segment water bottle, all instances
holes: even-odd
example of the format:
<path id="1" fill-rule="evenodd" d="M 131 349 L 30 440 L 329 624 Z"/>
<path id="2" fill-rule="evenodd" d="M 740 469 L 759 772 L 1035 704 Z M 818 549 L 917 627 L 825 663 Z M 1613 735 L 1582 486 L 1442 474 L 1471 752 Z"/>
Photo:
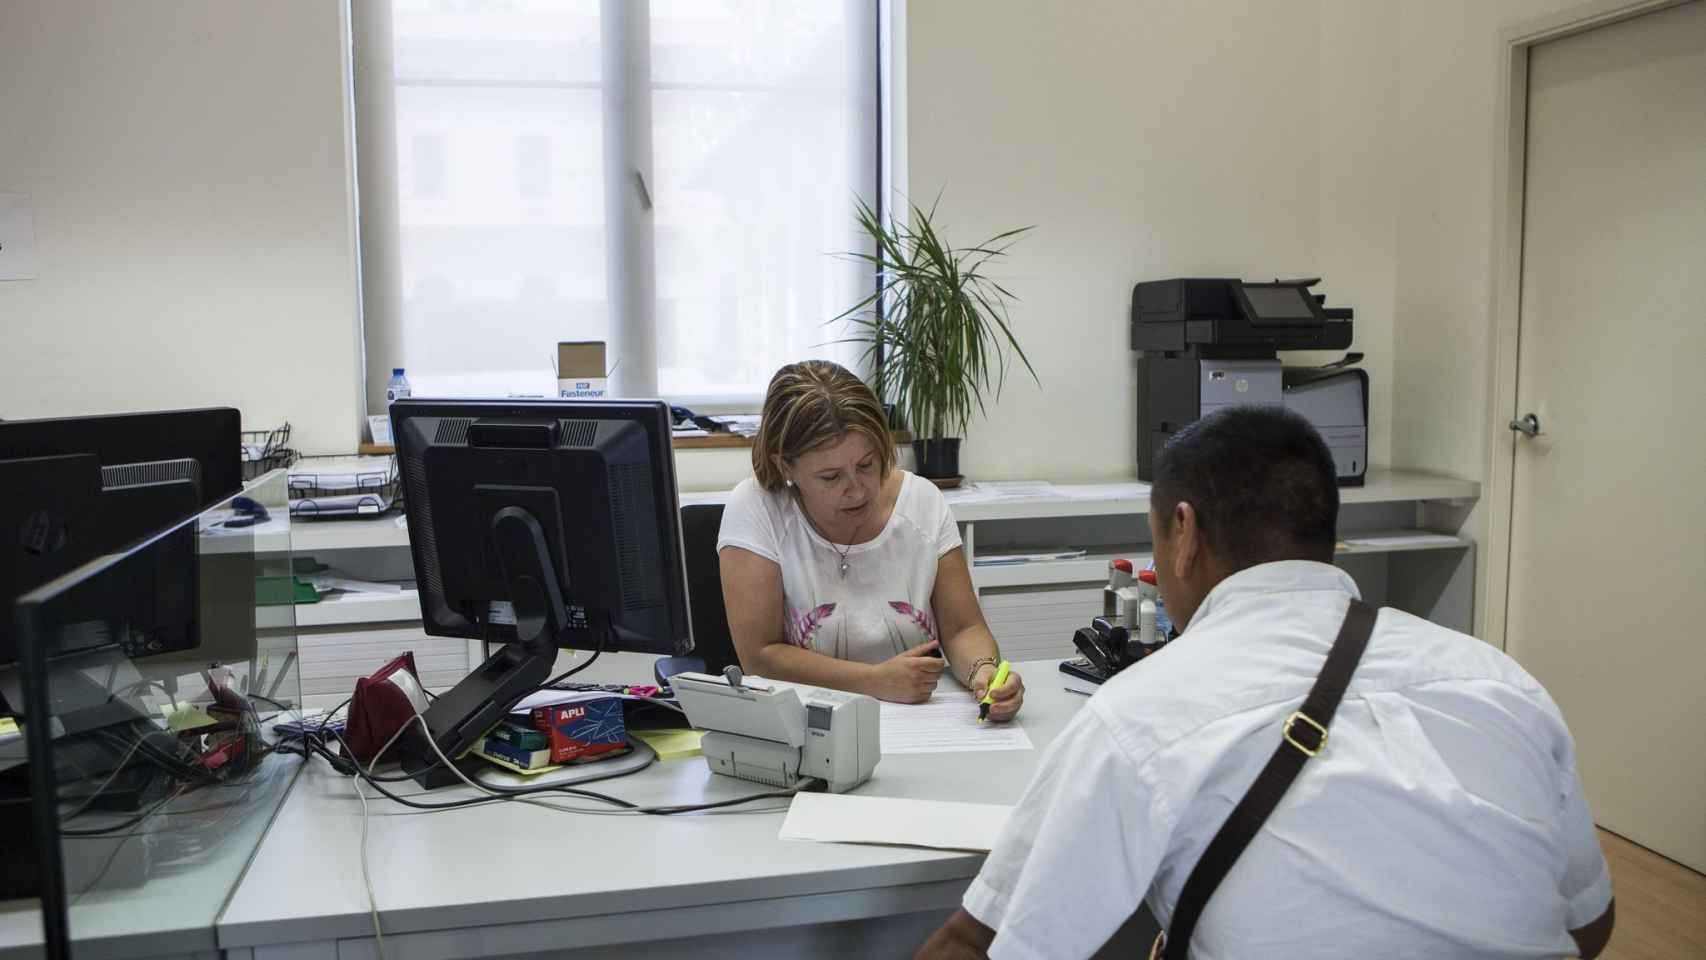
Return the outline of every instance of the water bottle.
<path id="1" fill-rule="evenodd" d="M 1157 589 L 1155 603 L 1155 630 L 1157 638 L 1164 642 L 1173 638 L 1173 626 L 1170 616 L 1166 613 L 1164 603 Z M 1152 559 L 1146 570 L 1152 572 L 1156 569 Z"/>
<path id="2" fill-rule="evenodd" d="M 411 397 L 411 386 L 405 375 L 405 368 L 393 368 L 392 375 L 386 390 L 386 401 L 388 405 L 399 399 Z"/>

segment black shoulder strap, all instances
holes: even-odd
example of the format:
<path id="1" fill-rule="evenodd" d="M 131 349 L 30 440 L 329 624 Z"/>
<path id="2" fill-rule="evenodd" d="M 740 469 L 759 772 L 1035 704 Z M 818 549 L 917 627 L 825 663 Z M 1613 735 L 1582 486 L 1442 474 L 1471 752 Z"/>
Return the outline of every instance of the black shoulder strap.
<path id="1" fill-rule="evenodd" d="M 1172 960 L 1185 960 L 1194 928 L 1211 896 L 1273 811 L 1309 759 L 1327 747 L 1327 729 L 1370 638 L 1378 612 L 1376 608 L 1355 599 L 1350 604 L 1338 636 L 1315 683 L 1300 709 L 1290 714 L 1284 722 L 1279 747 L 1207 847 L 1186 882 L 1164 940 L 1164 953 L 1152 950 L 1151 956 Z M 1155 944 L 1159 948 L 1163 942 L 1159 936 Z"/>

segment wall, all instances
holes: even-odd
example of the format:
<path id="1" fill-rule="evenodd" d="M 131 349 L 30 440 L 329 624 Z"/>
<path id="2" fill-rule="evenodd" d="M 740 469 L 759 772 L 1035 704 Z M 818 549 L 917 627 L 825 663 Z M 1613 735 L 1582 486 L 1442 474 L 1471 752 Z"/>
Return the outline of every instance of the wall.
<path id="1" fill-rule="evenodd" d="M 7 0 L 0 9 L 0 191 L 33 195 L 39 280 L 0 282 L 0 417 L 11 418 L 209 405 L 238 405 L 247 428 L 293 423 L 295 445 L 306 452 L 341 452 L 354 448 L 362 406 L 356 265 L 348 158 L 344 5 L 336 0 L 175 0 L 170 5 L 88 0 Z"/>
<path id="2" fill-rule="evenodd" d="M 1480 478 L 1483 471 L 1498 31 L 1571 6 L 1561 0 L 1320 0 L 1315 4 L 1222 0 L 1209 4 L 1077 2 L 1067 7 L 1010 0 L 915 0 L 907 5 L 908 189 L 923 201 L 943 190 L 940 219 L 954 242 L 969 243 L 1008 227 L 1034 223 L 1000 276 L 1020 298 L 1012 317 L 1044 385 L 1040 391 L 1021 371 L 968 436 L 964 467 L 973 477 L 1129 477 L 1135 458 L 1134 358 L 1126 342 L 1130 287 L 1138 279 L 1184 274 L 1323 275 L 1332 302 L 1357 308 L 1357 343 L 1374 382 L 1372 460 Z M 237 402 L 253 427 L 292 420 L 298 446 L 310 452 L 347 451 L 359 436 L 363 381 L 347 166 L 342 3 L 178 0 L 168 7 L 77 0 L 0 3 L 0 89 L 28 92 L 0 100 L 0 190 L 34 195 L 40 280 L 0 283 L 0 417 Z M 684 488 L 724 487 L 745 472 L 743 454 L 685 453 L 677 462 Z"/>
<path id="3" fill-rule="evenodd" d="M 1501 414 L 1486 409 L 1493 257 L 1493 193 L 1497 144 L 1498 68 L 1505 47 L 1500 32 L 1578 5 L 1566 0 L 1447 0 L 1424 5 L 1381 0 L 1380 13 L 1388 22 L 1386 42 L 1397 71 L 1397 90 L 1373 111 L 1393 117 L 1394 165 L 1388 180 L 1399 204 L 1391 249 L 1398 268 L 1393 279 L 1395 334 L 1393 462 L 1485 480 L 1487 432 Z"/>
<path id="4" fill-rule="evenodd" d="M 1128 348 L 1130 294 L 1135 281 L 1181 276 L 1326 276 L 1330 302 L 1359 309 L 1357 343 L 1376 383 L 1390 382 L 1389 315 L 1363 299 L 1354 255 L 1323 256 L 1324 197 L 1333 187 L 1323 165 L 1319 19 L 1315 5 L 1244 2 L 1185 4 L 1159 1 L 1041 4 L 1020 0 L 916 0 L 907 5 L 909 190 L 926 204 L 942 190 L 939 219 L 951 242 L 965 246 L 1012 226 L 1038 225 L 1014 247 L 999 279 L 1021 299 L 1012 308 L 1013 325 L 1043 384 L 1040 391 L 1020 369 L 986 419 L 971 426 L 962 456 L 963 472 L 977 478 L 1099 478 L 1135 476 L 1135 354 Z M 1386 433 L 1378 430 L 1371 453 L 1376 463 L 1386 460 Z M 1387 415 L 1383 395 L 1376 398 L 1377 415 Z"/>

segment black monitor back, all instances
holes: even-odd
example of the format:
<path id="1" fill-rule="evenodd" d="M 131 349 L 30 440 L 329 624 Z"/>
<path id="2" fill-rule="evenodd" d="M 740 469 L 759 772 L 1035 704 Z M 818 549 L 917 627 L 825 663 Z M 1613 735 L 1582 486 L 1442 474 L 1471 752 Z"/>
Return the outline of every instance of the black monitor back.
<path id="1" fill-rule="evenodd" d="M 540 524 L 566 608 L 558 646 L 675 655 L 691 649 L 669 415 L 663 403 L 634 401 L 402 400 L 392 406 L 417 583 L 427 634 L 506 642 L 517 639 L 508 589 L 491 522 L 506 507 L 521 506 Z"/>
<path id="2" fill-rule="evenodd" d="M 0 422 L 0 664 L 16 662 L 16 651 L 10 605 L 14 598 L 100 555 L 113 553 L 238 492 L 242 486 L 239 412 L 231 407 L 195 410 Z"/>

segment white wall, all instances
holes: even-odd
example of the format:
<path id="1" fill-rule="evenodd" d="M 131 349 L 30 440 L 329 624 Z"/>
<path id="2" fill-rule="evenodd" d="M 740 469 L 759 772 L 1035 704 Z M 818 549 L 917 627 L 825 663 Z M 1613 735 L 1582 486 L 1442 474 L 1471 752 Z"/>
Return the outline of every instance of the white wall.
<path id="1" fill-rule="evenodd" d="M 1323 161 L 1320 74 L 1323 51 L 1316 5 L 1257 1 L 1186 4 L 1164 0 L 1055 4 L 1015 0 L 912 0 L 907 23 L 909 190 L 926 204 L 943 189 L 939 218 L 951 242 L 967 245 L 1003 229 L 1036 223 L 1037 229 L 1014 246 L 1001 278 L 1021 300 L 1012 309 L 1015 330 L 1042 379 L 1041 393 L 1021 371 L 983 421 L 969 428 L 961 466 L 969 477 L 1093 478 L 1135 476 L 1136 436 L 1135 355 L 1129 348 L 1129 298 L 1135 281 L 1182 276 L 1268 277 L 1325 274 L 1329 302 L 1358 308 L 1357 343 L 1376 382 L 1391 381 L 1385 312 L 1364 300 L 1358 260 L 1337 237 L 1328 257 L 1322 235 L 1329 211 L 1355 200 L 1337 197 Z M 1386 434 L 1377 431 L 1371 453 L 1376 463 L 1386 460 Z"/>
<path id="2" fill-rule="evenodd" d="M 1393 117 L 1394 163 L 1388 181 L 1399 205 L 1393 242 L 1395 332 L 1393 462 L 1485 480 L 1487 431 L 1499 416 L 1487 408 L 1496 137 L 1499 57 L 1504 54 L 1500 31 L 1579 5 L 1571 0 L 1446 0 L 1422 4 L 1380 0 L 1387 22 L 1386 43 L 1397 74 L 1397 90 L 1372 110 Z"/>
<path id="3" fill-rule="evenodd" d="M 907 6 L 908 188 L 923 201 L 945 188 L 940 217 L 952 241 L 969 244 L 1003 228 L 1035 223 L 1001 276 L 1017 294 L 1015 325 L 1044 382 L 1041 392 L 1021 373 L 968 436 L 964 469 L 980 478 L 1131 476 L 1135 458 L 1134 356 L 1126 345 L 1131 283 L 1175 275 L 1324 274 L 1329 301 L 1357 308 L 1357 343 L 1374 382 L 1372 460 L 1480 478 L 1483 471 L 1496 67 L 1500 29 L 1571 6 L 1564 0 L 1320 0 L 1313 4 L 1250 0 L 1035 3 L 1018 0 L 913 0 Z M 173 4 L 27 0 L 0 5 L 0 189 L 34 195 L 40 280 L 0 284 L 0 416 L 16 417 L 220 403 L 240 405 L 250 426 L 293 421 L 298 446 L 310 452 L 348 451 L 358 439 L 363 400 L 345 113 L 342 4 L 334 0 L 174 0 Z M 677 457 L 684 489 L 726 486 L 745 473 L 744 452 L 716 451 Z"/>
<path id="4" fill-rule="evenodd" d="M 0 282 L 0 417 L 13 418 L 208 405 L 240 406 L 245 427 L 294 426 L 294 445 L 308 453 L 352 451 L 362 410 L 356 264 L 348 157 L 343 4 L 335 0 L 175 0 L 171 4 L 89 0 L 8 0 L 0 6 L 0 188 L 33 196 L 39 280 Z"/>

